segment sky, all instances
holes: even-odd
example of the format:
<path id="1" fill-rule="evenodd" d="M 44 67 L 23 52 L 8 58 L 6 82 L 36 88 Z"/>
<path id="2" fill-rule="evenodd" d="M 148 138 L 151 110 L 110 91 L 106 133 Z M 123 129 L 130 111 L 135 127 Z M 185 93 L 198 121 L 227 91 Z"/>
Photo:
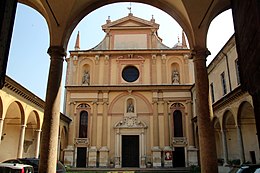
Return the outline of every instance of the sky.
<path id="1" fill-rule="evenodd" d="M 38 12 L 31 8 L 22 4 L 18 4 L 11 43 L 7 68 L 7 75 L 42 99 L 45 100 L 50 61 L 50 57 L 47 53 L 50 41 L 48 29 L 45 19 Z M 74 50 L 75 42 L 78 31 L 80 32 L 80 46 L 81 50 L 86 50 L 94 47 L 103 40 L 105 34 L 102 30 L 101 26 L 106 23 L 106 20 L 109 15 L 112 22 L 128 15 L 130 3 L 115 3 L 100 8 L 92 12 L 83 18 L 74 30 L 68 44 L 68 50 Z M 172 48 L 178 41 L 178 37 L 181 37 L 182 29 L 174 19 L 164 12 L 152 6 L 138 3 L 131 3 L 131 11 L 134 16 L 148 20 L 154 17 L 156 23 L 160 25 L 158 32 L 159 37 L 161 37 L 165 45 Z M 224 45 L 234 33 L 233 20 L 231 10 L 229 10 L 222 13 L 213 20 L 208 31 L 207 42 L 207 46 L 211 53 L 207 60 L 208 65 Z M 63 70 L 62 89 L 62 93 L 64 93 L 64 84 L 66 72 L 66 63 L 64 60 Z M 61 97 L 61 111 L 62 113 L 63 101 L 63 96 Z"/>

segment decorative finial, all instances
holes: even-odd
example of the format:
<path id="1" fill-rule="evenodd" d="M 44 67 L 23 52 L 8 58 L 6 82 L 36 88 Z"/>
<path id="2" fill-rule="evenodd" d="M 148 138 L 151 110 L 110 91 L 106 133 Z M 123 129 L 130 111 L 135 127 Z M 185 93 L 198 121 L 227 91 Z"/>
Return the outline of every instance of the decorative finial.
<path id="1" fill-rule="evenodd" d="M 109 15 L 108 18 L 106 21 L 106 23 L 110 23 L 111 22 L 110 17 Z"/>
<path id="2" fill-rule="evenodd" d="M 152 17 L 151 22 L 155 22 L 154 15 L 152 15 Z"/>
<path id="3" fill-rule="evenodd" d="M 130 6 L 126 8 L 129 10 L 129 15 L 132 15 L 131 9 L 132 11 L 131 3 L 130 1 Z"/>

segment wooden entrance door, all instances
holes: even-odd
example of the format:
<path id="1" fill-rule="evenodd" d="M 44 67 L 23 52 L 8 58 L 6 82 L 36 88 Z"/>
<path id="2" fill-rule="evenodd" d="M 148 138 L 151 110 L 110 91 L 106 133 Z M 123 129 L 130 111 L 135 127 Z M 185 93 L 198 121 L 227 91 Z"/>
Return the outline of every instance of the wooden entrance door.
<path id="1" fill-rule="evenodd" d="M 77 147 L 77 162 L 76 167 L 86 167 L 86 163 L 87 159 L 86 161 L 87 148 L 85 147 Z"/>
<path id="2" fill-rule="evenodd" d="M 184 147 L 175 147 L 173 153 L 173 167 L 185 167 L 185 152 Z"/>
<path id="3" fill-rule="evenodd" d="M 137 135 L 123 135 L 122 138 L 122 167 L 139 167 L 139 136 Z"/>

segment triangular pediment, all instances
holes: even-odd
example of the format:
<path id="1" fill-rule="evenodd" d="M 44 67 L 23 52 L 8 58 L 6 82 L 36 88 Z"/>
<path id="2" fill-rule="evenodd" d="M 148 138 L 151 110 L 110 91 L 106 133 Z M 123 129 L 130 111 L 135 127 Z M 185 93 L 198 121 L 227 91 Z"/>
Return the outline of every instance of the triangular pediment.
<path id="1" fill-rule="evenodd" d="M 157 29 L 159 28 L 159 24 L 156 24 L 155 22 L 142 19 L 134 16 L 130 14 L 129 15 L 125 17 L 112 22 L 110 22 L 102 26 L 103 29 L 111 29 L 121 27 L 119 28 L 128 27 L 139 27 L 152 28 Z"/>

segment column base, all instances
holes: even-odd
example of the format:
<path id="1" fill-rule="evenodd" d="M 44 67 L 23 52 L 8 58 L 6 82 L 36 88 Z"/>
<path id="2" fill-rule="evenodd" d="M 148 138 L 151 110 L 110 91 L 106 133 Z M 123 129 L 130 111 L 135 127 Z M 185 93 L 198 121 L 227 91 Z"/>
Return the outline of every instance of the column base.
<path id="1" fill-rule="evenodd" d="M 146 158 L 147 157 L 143 156 L 141 158 L 140 168 L 146 168 Z"/>
<path id="2" fill-rule="evenodd" d="M 115 168 L 121 168 L 120 161 L 120 157 L 115 157 L 115 161 L 114 165 L 115 163 Z"/>
<path id="3" fill-rule="evenodd" d="M 99 151 L 99 167 L 108 167 L 109 165 L 109 157 L 108 159 L 109 153 L 108 155 L 109 151 L 109 150 L 107 146 L 103 146 Z"/>
<path id="4" fill-rule="evenodd" d="M 96 146 L 93 146 L 89 148 L 88 155 L 89 153 L 88 162 L 88 167 L 97 167 L 97 150 Z"/>
<path id="5" fill-rule="evenodd" d="M 194 147 L 196 146 L 190 146 L 187 148 L 188 160 L 188 165 L 186 166 L 198 166 L 198 149 Z"/>
<path id="6" fill-rule="evenodd" d="M 75 166 L 74 163 L 75 163 L 74 158 L 75 151 L 73 146 L 69 145 L 65 150 L 64 148 L 64 165 L 67 166 L 71 166 L 71 167 Z"/>
<path id="7" fill-rule="evenodd" d="M 162 166 L 161 161 L 161 148 L 160 150 L 159 146 L 156 146 L 152 148 L 152 161 L 153 167 L 161 167 Z"/>

